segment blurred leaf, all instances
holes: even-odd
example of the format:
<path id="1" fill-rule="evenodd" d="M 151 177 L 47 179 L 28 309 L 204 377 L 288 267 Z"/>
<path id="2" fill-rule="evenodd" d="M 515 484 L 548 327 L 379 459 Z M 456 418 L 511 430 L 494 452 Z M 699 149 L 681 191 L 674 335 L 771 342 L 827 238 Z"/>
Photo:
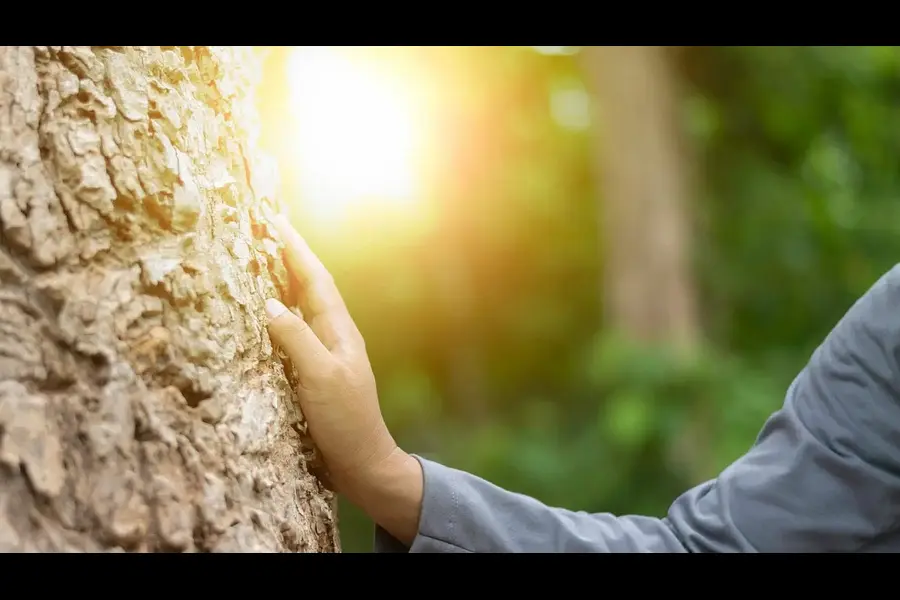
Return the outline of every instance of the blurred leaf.
<path id="1" fill-rule="evenodd" d="M 630 389 L 615 394 L 607 400 L 607 405 L 601 416 L 606 434 L 616 443 L 631 449 L 645 441 L 650 431 L 650 425 L 653 421 L 653 412 L 651 403 L 647 399 L 646 395 L 636 390 Z"/>

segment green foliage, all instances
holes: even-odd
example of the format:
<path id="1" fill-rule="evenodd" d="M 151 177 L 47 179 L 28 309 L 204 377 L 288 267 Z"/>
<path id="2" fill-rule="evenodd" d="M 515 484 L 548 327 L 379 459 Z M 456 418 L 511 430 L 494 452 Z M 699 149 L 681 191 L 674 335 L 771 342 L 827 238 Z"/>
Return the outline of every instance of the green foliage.
<path id="1" fill-rule="evenodd" d="M 837 47 L 739 48 L 704 49 L 703 66 L 695 81 L 695 92 L 715 105 L 721 125 L 703 146 L 708 195 L 700 205 L 706 225 L 704 277 L 709 296 L 716 299 L 716 338 L 757 359 L 773 349 L 803 348 L 790 360 L 795 367 L 851 303 L 896 260 L 900 179 L 896 163 L 900 142 L 896 132 L 900 126 L 900 71 L 893 67 L 899 57 L 897 48 Z"/>
<path id="2" fill-rule="evenodd" d="M 634 512 L 636 502 L 661 515 L 673 497 L 694 483 L 694 466 L 677 460 L 678 445 L 695 441 L 684 438 L 699 411 L 707 413 L 702 451 L 712 456 L 702 476 L 710 477 L 746 451 L 766 418 L 779 407 L 784 389 L 769 378 L 747 370 L 740 361 L 726 359 L 717 354 L 700 354 L 688 360 L 658 348 L 640 347 L 621 339 L 602 337 L 587 354 L 582 377 L 571 382 L 568 394 L 582 396 L 563 413 L 558 400 L 532 399 L 518 414 L 473 430 L 470 425 L 459 424 L 454 444 L 443 452 L 453 463 L 518 491 L 534 495 L 548 503 L 598 512 Z"/>

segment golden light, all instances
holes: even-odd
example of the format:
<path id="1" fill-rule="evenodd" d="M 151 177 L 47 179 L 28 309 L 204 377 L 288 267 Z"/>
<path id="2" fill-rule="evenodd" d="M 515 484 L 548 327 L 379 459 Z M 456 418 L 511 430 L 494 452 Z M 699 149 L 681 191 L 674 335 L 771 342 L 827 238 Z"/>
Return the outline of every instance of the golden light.
<path id="1" fill-rule="evenodd" d="M 408 219 L 415 210 L 420 193 L 417 158 L 422 150 L 421 107 L 416 106 L 410 85 L 355 59 L 348 52 L 324 47 L 301 47 L 293 50 L 288 60 L 288 85 L 295 129 L 292 133 L 290 145 L 296 154 L 297 179 L 302 207 L 318 223 L 342 224 L 350 220 L 358 222 L 381 218 L 391 220 Z"/>

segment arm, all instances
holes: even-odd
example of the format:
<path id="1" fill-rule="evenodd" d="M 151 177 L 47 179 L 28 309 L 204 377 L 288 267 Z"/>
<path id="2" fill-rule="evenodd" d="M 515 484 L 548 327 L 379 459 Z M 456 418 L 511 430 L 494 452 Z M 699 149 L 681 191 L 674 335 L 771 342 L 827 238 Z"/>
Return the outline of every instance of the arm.
<path id="1" fill-rule="evenodd" d="M 897 529 L 900 507 L 900 267 L 895 267 L 858 301 L 825 340 L 789 388 L 783 407 L 766 422 L 753 448 L 714 479 L 683 494 L 673 504 L 665 518 L 578 513 L 546 506 L 533 499 L 503 490 L 479 478 L 423 459 L 403 459 L 376 478 L 382 482 L 357 500 L 383 528 L 376 530 L 376 551 L 389 552 L 849 552 L 869 549 L 885 534 Z M 409 547 L 386 533 L 390 531 L 407 542 Z"/>
<path id="2" fill-rule="evenodd" d="M 409 547 L 388 533 L 388 523 L 376 528 L 375 552 L 665 552 L 683 552 L 684 548 L 665 520 L 636 516 L 593 515 L 548 507 L 532 498 L 506 491 L 480 478 L 418 457 L 420 473 L 424 474 L 424 496 L 421 502 L 418 531 Z"/>

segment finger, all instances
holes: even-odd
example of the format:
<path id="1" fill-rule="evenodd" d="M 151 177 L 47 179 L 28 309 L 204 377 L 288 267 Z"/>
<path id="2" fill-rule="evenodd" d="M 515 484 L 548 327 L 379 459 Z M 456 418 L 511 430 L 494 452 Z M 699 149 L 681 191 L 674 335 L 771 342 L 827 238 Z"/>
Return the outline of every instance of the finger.
<path id="1" fill-rule="evenodd" d="M 280 215 L 273 220 L 275 226 L 285 244 L 288 267 L 292 274 L 297 278 L 303 289 L 308 311 L 307 317 L 314 330 L 322 337 L 327 346 L 333 347 L 342 340 L 354 338 L 356 329 L 345 304 L 330 274 L 305 241 L 284 216 Z"/>
<path id="2" fill-rule="evenodd" d="M 303 285 L 310 285 L 320 280 L 329 278 L 327 270 L 302 237 L 284 215 L 277 215 L 272 220 L 274 226 L 285 244 L 291 269 L 293 273 Z"/>
<path id="3" fill-rule="evenodd" d="M 307 379 L 320 373 L 329 366 L 330 356 L 328 351 L 316 335 L 305 321 L 290 311 L 280 301 L 269 298 L 266 302 L 266 310 L 269 322 L 268 329 L 272 340 L 285 351 L 298 372 L 301 379 Z"/>

